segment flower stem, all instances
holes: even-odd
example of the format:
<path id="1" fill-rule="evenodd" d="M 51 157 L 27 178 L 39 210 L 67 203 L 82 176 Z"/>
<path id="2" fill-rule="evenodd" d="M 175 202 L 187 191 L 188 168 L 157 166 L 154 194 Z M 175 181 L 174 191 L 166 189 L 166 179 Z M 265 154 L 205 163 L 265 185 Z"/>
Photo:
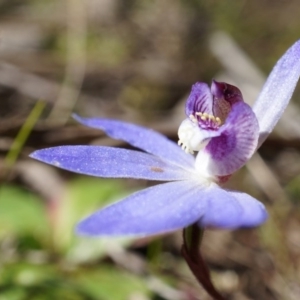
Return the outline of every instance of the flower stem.
<path id="1" fill-rule="evenodd" d="M 5 158 L 5 163 L 8 167 L 12 167 L 16 161 L 24 145 L 34 126 L 38 120 L 43 111 L 45 107 L 45 102 L 38 100 L 26 120 L 24 124 L 22 126 L 13 142 L 13 143 L 8 153 Z"/>
<path id="2" fill-rule="evenodd" d="M 197 224 L 193 224 L 193 225 L 183 230 L 183 245 L 181 251 L 182 255 L 186 261 L 191 271 L 198 281 L 209 294 L 216 300 L 226 300 L 215 288 L 212 282 L 210 277 L 209 270 L 203 259 L 203 258 L 199 249 L 200 247 L 204 231 L 203 229 L 199 228 Z"/>

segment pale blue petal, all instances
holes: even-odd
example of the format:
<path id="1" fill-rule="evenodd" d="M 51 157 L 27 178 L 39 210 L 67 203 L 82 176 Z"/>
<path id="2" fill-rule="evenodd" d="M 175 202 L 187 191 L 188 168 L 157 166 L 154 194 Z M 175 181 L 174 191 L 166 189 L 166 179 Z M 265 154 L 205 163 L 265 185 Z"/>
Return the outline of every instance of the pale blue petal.
<path id="1" fill-rule="evenodd" d="M 229 229 L 233 229 L 241 227 L 254 227 L 259 225 L 266 221 L 268 215 L 263 204 L 249 195 L 247 194 L 234 191 L 227 191 L 216 186 L 206 190 L 206 204 L 205 213 L 198 224 L 203 227 L 212 227 Z"/>
<path id="2" fill-rule="evenodd" d="M 143 236 L 163 233 L 173 231 L 187 226 L 195 222 L 200 219 L 204 212 L 205 204 L 201 197 L 201 186 L 197 183 L 186 181 L 181 181 L 163 184 L 148 188 L 133 194 L 121 201 L 106 207 L 93 214 L 78 224 L 77 231 L 80 235 L 99 236 L 110 236 L 133 235 Z"/>
<path id="3" fill-rule="evenodd" d="M 92 146 L 60 146 L 39 150 L 34 152 L 29 156 L 43 162 L 77 173 L 100 177 L 129 178 L 156 180 L 166 181 L 187 179 L 190 175 L 185 170 L 169 162 L 164 161 L 157 157 L 146 153 L 130 150 L 110 147 Z"/>
<path id="4" fill-rule="evenodd" d="M 254 104 L 253 109 L 259 122 L 260 130 L 260 136 L 258 146 L 259 147 L 271 132 L 283 113 L 291 98 L 300 76 L 300 39 L 282 56 L 273 69 L 268 78 L 258 98 Z"/>
<path id="5" fill-rule="evenodd" d="M 257 226 L 263 223 L 267 220 L 268 216 L 268 214 L 264 205 L 259 201 L 248 194 L 236 191 L 226 191 L 236 198 L 238 202 L 241 206 L 243 210 L 240 221 L 238 227 L 250 227 Z"/>
<path id="6" fill-rule="evenodd" d="M 164 159 L 184 166 L 192 166 L 194 162 L 193 156 L 184 152 L 177 144 L 168 139 L 163 135 L 150 129 L 140 126 L 116 120 L 95 118 L 82 118 L 76 115 L 73 116 L 77 121 L 86 126 L 102 130 L 109 136 L 114 139 L 117 139 L 125 141 L 133 146 Z"/>
<path id="7" fill-rule="evenodd" d="M 267 216 L 266 210 L 260 202 L 248 195 L 233 191 L 228 192 L 213 184 L 208 187 L 198 182 L 186 181 L 181 181 L 163 184 L 148 188 L 133 194 L 122 200 L 100 210 L 80 222 L 77 227 L 77 233 L 82 235 L 97 236 L 111 236 L 134 235 L 142 236 L 165 233 L 186 227 L 196 222 L 202 227 L 214 227 L 230 229 L 241 227 L 249 227 L 258 226 L 266 220 Z"/>

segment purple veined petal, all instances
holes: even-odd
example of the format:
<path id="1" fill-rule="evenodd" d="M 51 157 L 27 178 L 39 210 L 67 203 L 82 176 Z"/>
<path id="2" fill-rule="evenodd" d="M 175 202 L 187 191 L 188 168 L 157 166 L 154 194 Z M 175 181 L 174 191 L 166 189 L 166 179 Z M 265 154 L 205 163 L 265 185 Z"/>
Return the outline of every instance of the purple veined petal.
<path id="1" fill-rule="evenodd" d="M 260 136 L 258 144 L 258 148 L 260 146 L 271 132 L 283 113 L 291 98 L 300 76 L 300 39 L 290 48 L 286 52 L 278 61 L 271 72 L 258 98 L 253 106 L 253 110 L 255 113 L 259 122 L 260 130 Z"/>
<path id="2" fill-rule="evenodd" d="M 90 127 L 102 130 L 109 136 L 114 139 L 122 140 L 132 145 L 133 146 L 160 157 L 161 158 L 182 166 L 193 166 L 194 160 L 193 156 L 184 152 L 177 144 L 171 141 L 161 134 L 153 130 L 140 126 L 121 121 L 108 119 L 92 118 L 84 118 L 74 115 L 73 117 L 79 122 L 84 125 Z"/>
<path id="3" fill-rule="evenodd" d="M 211 176 L 225 176 L 231 174 L 243 166 L 251 157 L 256 149 L 258 140 L 259 132 L 258 121 L 250 106 L 243 102 L 237 102 L 232 107 L 232 109 L 224 125 L 219 128 L 219 136 L 212 138 L 206 147 L 197 154 L 195 167 L 200 174 Z"/>
<path id="4" fill-rule="evenodd" d="M 213 113 L 215 117 L 219 117 L 222 121 L 226 120 L 229 113 L 230 113 L 231 107 L 234 103 L 241 101 L 243 101 L 243 97 L 241 91 L 236 87 L 232 85 L 228 84 L 224 82 L 218 82 L 214 80 L 213 81 L 211 87 L 212 94 L 214 98 L 213 105 Z"/>
<path id="5" fill-rule="evenodd" d="M 265 222 L 268 216 L 267 212 L 263 204 L 249 195 L 247 194 L 234 191 L 227 191 L 216 186 L 215 186 L 207 190 L 205 214 L 198 223 L 200 227 L 211 227 L 229 229 L 233 229 L 241 227 L 255 227 Z"/>
<path id="6" fill-rule="evenodd" d="M 167 181 L 187 179 L 190 175 L 187 171 L 171 163 L 164 161 L 157 157 L 146 153 L 130 150 L 110 147 L 94 146 L 59 146 L 40 150 L 33 152 L 30 156 L 35 159 L 76 173 L 100 177 L 123 178 L 131 178 L 155 180 Z"/>
<path id="7" fill-rule="evenodd" d="M 208 113 L 206 114 L 212 115 L 212 110 L 213 100 L 210 88 L 206 83 L 202 83 L 198 82 L 192 86 L 192 89 L 186 103 L 185 112 L 187 116 L 188 117 L 195 114 L 195 112 Z"/>
<path id="8" fill-rule="evenodd" d="M 177 230 L 196 222 L 203 215 L 204 211 L 205 203 L 202 199 L 202 191 L 204 187 L 197 182 L 189 181 L 181 181 L 157 185 L 137 192 L 118 202 L 104 208 L 98 211 L 85 219 L 78 224 L 77 231 L 80 235 L 97 236 L 107 236 L 136 235 L 141 236 L 159 234 Z"/>

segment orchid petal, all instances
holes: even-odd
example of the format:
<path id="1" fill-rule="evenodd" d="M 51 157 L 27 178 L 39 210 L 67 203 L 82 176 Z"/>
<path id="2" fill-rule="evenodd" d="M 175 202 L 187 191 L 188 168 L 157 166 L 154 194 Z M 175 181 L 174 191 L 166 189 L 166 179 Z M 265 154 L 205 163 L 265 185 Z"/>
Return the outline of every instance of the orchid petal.
<path id="1" fill-rule="evenodd" d="M 185 112 L 187 116 L 193 115 L 197 112 L 206 113 L 210 115 L 212 115 L 212 106 L 213 102 L 212 95 L 210 89 L 210 88 L 207 84 L 198 82 L 192 86 L 192 88 L 191 92 L 187 100 L 186 105 Z"/>
<path id="2" fill-rule="evenodd" d="M 253 227 L 262 224 L 267 218 L 267 213 L 264 205 L 257 200 L 247 194 L 234 191 L 226 191 L 216 186 L 212 186 L 207 190 L 205 214 L 198 223 L 202 227 L 211 227 L 233 229 L 240 227 Z"/>
<path id="3" fill-rule="evenodd" d="M 175 143 L 166 138 L 164 135 L 150 129 L 132 124 L 120 121 L 108 119 L 92 118 L 82 118 L 76 115 L 74 117 L 77 121 L 86 126 L 102 130 L 109 136 L 114 139 L 117 139 L 125 141 L 133 146 L 160 157 L 165 160 L 184 166 L 192 166 L 194 162 L 193 156 L 182 151 L 180 147 Z"/>
<path id="4" fill-rule="evenodd" d="M 236 227 L 252 227 L 257 226 L 263 223 L 267 220 L 268 216 L 268 214 L 265 207 L 261 202 L 256 199 L 245 193 L 240 192 L 236 191 L 226 191 L 230 194 L 236 198 L 239 204 L 243 209 L 243 213 L 239 216 L 240 220 L 237 220 L 235 228 Z"/>
<path id="5" fill-rule="evenodd" d="M 211 90 L 213 97 L 214 101 L 213 102 L 213 112 L 214 116 L 218 117 L 222 120 L 226 120 L 227 117 L 231 109 L 231 106 L 235 103 L 239 101 L 243 101 L 243 99 L 241 91 L 236 87 L 232 85 L 222 82 L 218 82 L 214 80 L 213 81 L 211 86 Z"/>
<path id="6" fill-rule="evenodd" d="M 79 223 L 77 228 L 77 232 L 84 235 L 95 236 L 100 235 L 104 236 L 137 235 L 142 236 L 147 235 L 158 234 L 173 231 L 187 226 L 197 221 L 203 215 L 205 204 L 201 199 L 201 184 L 189 181 L 174 182 L 162 184 L 145 189 L 135 193 L 122 200 L 96 212 Z"/>
<path id="7" fill-rule="evenodd" d="M 256 148 L 259 134 L 258 122 L 255 115 L 250 107 L 245 103 L 240 101 L 233 105 L 225 124 L 218 129 L 219 136 L 212 138 L 206 147 L 198 153 L 195 166 L 198 171 L 204 175 L 213 176 L 223 176 L 231 174 L 243 166 L 250 158 L 253 154 Z"/>
<path id="8" fill-rule="evenodd" d="M 260 146 L 271 132 L 283 113 L 290 100 L 300 76 L 300 39 L 290 48 L 286 52 L 277 63 L 270 74 L 258 98 L 253 106 L 253 110 L 256 115 L 259 122 L 260 132 L 260 139 L 259 137 L 258 147 Z"/>
<path id="9" fill-rule="evenodd" d="M 127 178 L 132 178 L 167 181 L 187 179 L 190 175 L 183 169 L 171 163 L 164 161 L 157 157 L 146 153 L 131 150 L 97 146 L 62 146 L 39 150 L 32 153 L 31 157 L 46 163 L 51 164 L 57 167 L 78 173 L 83 174 L 100 177 Z"/>

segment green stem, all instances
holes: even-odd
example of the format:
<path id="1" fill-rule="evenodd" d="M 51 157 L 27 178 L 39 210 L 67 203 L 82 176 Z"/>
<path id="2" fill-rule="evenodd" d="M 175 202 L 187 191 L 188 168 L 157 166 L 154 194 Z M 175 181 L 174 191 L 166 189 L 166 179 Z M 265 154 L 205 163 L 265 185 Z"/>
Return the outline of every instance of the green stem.
<path id="1" fill-rule="evenodd" d="M 35 104 L 35 105 L 27 118 L 25 122 L 19 131 L 8 153 L 5 158 L 5 163 L 7 167 L 9 167 L 13 166 L 19 155 L 31 131 L 41 114 L 45 106 L 45 102 L 39 101 Z"/>

